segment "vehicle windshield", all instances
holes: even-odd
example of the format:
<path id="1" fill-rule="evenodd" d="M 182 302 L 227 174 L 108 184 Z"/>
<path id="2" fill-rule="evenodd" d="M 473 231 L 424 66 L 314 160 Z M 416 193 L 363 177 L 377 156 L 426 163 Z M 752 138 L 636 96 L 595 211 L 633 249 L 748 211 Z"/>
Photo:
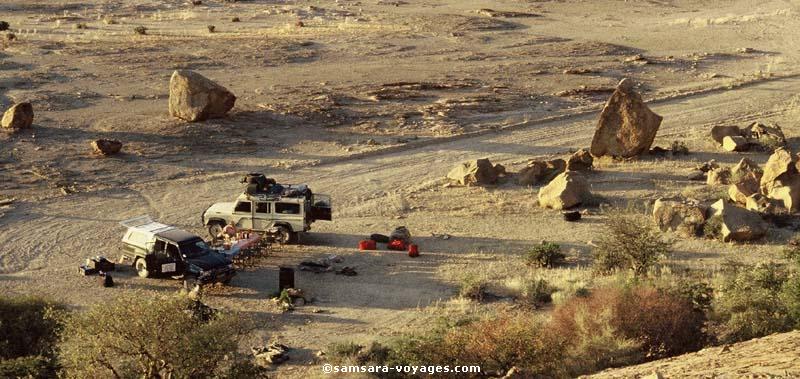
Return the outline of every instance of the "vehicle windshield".
<path id="1" fill-rule="evenodd" d="M 180 245 L 180 252 L 187 258 L 196 258 L 206 254 L 209 249 L 208 245 L 201 239 L 185 242 Z"/>

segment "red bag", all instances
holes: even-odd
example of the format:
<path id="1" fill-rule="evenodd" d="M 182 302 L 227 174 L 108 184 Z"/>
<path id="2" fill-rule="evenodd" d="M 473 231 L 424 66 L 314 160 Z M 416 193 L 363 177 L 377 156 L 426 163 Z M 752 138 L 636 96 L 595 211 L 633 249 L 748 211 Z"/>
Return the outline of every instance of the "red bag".
<path id="1" fill-rule="evenodd" d="M 410 244 L 408 247 L 408 256 L 411 257 L 418 257 L 419 255 L 419 250 L 417 245 L 415 244 Z"/>
<path id="2" fill-rule="evenodd" d="M 395 239 L 390 241 L 387 245 L 387 249 L 392 250 L 402 251 L 406 250 L 406 245 L 403 241 L 398 239 Z"/>
<path id="3" fill-rule="evenodd" d="M 363 240 L 359 242 L 359 250 L 375 250 L 376 248 L 376 242 L 372 240 Z"/>

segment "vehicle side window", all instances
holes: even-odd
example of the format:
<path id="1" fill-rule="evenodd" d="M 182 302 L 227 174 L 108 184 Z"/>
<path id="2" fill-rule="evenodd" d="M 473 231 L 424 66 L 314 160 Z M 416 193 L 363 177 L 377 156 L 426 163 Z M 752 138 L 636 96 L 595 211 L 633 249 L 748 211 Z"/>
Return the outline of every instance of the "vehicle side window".
<path id="1" fill-rule="evenodd" d="M 271 213 L 270 208 L 270 203 L 264 202 L 259 202 L 257 203 L 256 204 L 256 213 L 262 213 L 267 214 Z"/>
<path id="2" fill-rule="evenodd" d="M 154 244 L 153 251 L 155 253 L 159 253 L 164 251 L 165 249 L 166 244 L 165 241 L 160 240 L 156 240 Z"/>
<path id="3" fill-rule="evenodd" d="M 275 207 L 276 213 L 285 214 L 299 214 L 300 212 L 300 206 L 299 204 L 287 203 L 275 203 Z"/>
<path id="4" fill-rule="evenodd" d="M 166 249 L 166 253 L 169 258 L 174 259 L 179 259 L 180 255 L 179 254 L 178 246 L 170 243 L 171 244 L 167 244 Z"/>
<path id="5" fill-rule="evenodd" d="M 245 213 L 250 213 L 251 211 L 251 202 L 247 201 L 243 201 L 236 204 L 236 206 L 234 210 L 234 212 Z"/>

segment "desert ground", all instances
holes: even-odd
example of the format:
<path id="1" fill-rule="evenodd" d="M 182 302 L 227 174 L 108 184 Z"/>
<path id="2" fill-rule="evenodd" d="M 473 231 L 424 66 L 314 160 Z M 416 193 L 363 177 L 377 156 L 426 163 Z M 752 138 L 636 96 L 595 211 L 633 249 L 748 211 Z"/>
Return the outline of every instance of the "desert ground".
<path id="1" fill-rule="evenodd" d="M 33 128 L 0 137 L 0 222 L 0 287 L 4 293 L 46 295 L 80 308 L 134 290 L 178 291 L 180 281 L 138 278 L 130 267 L 114 274 L 117 287 L 106 289 L 75 272 L 84 258 L 100 254 L 116 259 L 123 230 L 118 221 L 144 214 L 205 236 L 199 215 L 212 203 L 232 200 L 244 189 L 238 180 L 247 172 L 263 172 L 283 183 L 308 183 L 315 192 L 333 196 L 334 222 L 317 222 L 300 243 L 240 271 L 229 287 L 211 289 L 204 297 L 210 305 L 244 312 L 258 319 L 260 327 L 247 344 L 278 341 L 293 348 L 290 361 L 274 369 L 278 377 L 322 376 L 316 353 L 334 342 L 384 339 L 421 326 L 444 312 L 483 312 L 495 306 L 458 299 L 457 277 L 466 272 L 483 273 L 501 281 L 521 269 L 520 254 L 543 239 L 565 246 L 572 267 L 549 274 L 566 283 L 592 280 L 585 266 L 603 216 L 591 207 L 580 223 L 566 223 L 558 212 L 536 206 L 537 187 L 525 188 L 510 182 L 490 187 L 445 187 L 445 174 L 464 160 L 486 157 L 514 171 L 531 159 L 563 157 L 590 144 L 600 109 L 620 79 L 629 77 L 654 111 L 664 117 L 654 145 L 666 147 L 676 140 L 685 143 L 691 154 L 678 157 L 644 156 L 632 161 L 597 160 L 589 179 L 592 192 L 611 205 L 648 204 L 661 196 L 708 193 L 707 185 L 686 179 L 695 166 L 711 159 L 730 166 L 745 156 L 763 165 L 769 153 L 724 153 L 707 135 L 716 124 L 746 125 L 757 120 L 780 123 L 794 152 L 800 148 L 800 22 L 798 1 L 593 0 L 529 1 L 494 0 L 238 1 L 205 0 L 199 5 L 177 0 L 6 0 L 0 3 L 0 16 L 12 26 L 0 38 L 0 108 L 30 100 L 36 113 Z M 170 74 L 177 69 L 192 69 L 229 88 L 239 99 L 227 118 L 187 124 L 167 113 Z M 729 256 L 749 262 L 775 258 L 795 229 L 775 228 L 761 241 L 745 244 L 676 238 L 671 266 L 714 270 Z M 315 301 L 284 314 L 269 299 L 277 289 L 277 266 L 337 254 L 358 276 L 298 272 L 297 283 Z M 356 242 L 373 233 L 387 233 L 400 224 L 408 227 L 422 251 L 419 259 L 390 251 L 359 252 Z M 91 155 L 90 141 L 101 137 L 124 142 L 122 154 L 103 158 Z M 146 36 L 133 33 L 136 26 L 147 27 Z"/>

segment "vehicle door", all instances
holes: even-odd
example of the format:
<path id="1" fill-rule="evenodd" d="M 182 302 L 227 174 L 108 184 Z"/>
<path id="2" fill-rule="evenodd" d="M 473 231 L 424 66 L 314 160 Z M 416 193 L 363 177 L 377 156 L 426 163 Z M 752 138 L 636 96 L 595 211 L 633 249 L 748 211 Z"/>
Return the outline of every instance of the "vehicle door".
<path id="1" fill-rule="evenodd" d="M 168 275 L 177 276 L 184 274 L 186 268 L 186 264 L 180 252 L 177 244 L 170 242 L 167 243 L 165 252 L 166 259 L 160 266 L 161 272 Z"/>
<path id="2" fill-rule="evenodd" d="M 236 203 L 232 217 L 234 222 L 236 222 L 237 228 L 242 229 L 253 229 L 253 211 L 252 202 L 248 200 L 241 200 Z"/>
<path id="3" fill-rule="evenodd" d="M 150 271 L 155 274 L 159 274 L 164 273 L 162 265 L 170 263 L 169 258 L 167 254 L 167 246 L 168 242 L 164 240 L 160 239 L 156 239 L 153 245 L 152 252 L 148 256 L 147 264 Z M 169 269 L 169 266 L 166 267 Z"/>
<path id="4" fill-rule="evenodd" d="M 256 201 L 255 204 L 255 208 L 253 218 L 253 224 L 252 229 L 261 231 L 268 229 L 271 225 L 273 220 L 272 207 L 272 202 L 264 202 Z"/>

